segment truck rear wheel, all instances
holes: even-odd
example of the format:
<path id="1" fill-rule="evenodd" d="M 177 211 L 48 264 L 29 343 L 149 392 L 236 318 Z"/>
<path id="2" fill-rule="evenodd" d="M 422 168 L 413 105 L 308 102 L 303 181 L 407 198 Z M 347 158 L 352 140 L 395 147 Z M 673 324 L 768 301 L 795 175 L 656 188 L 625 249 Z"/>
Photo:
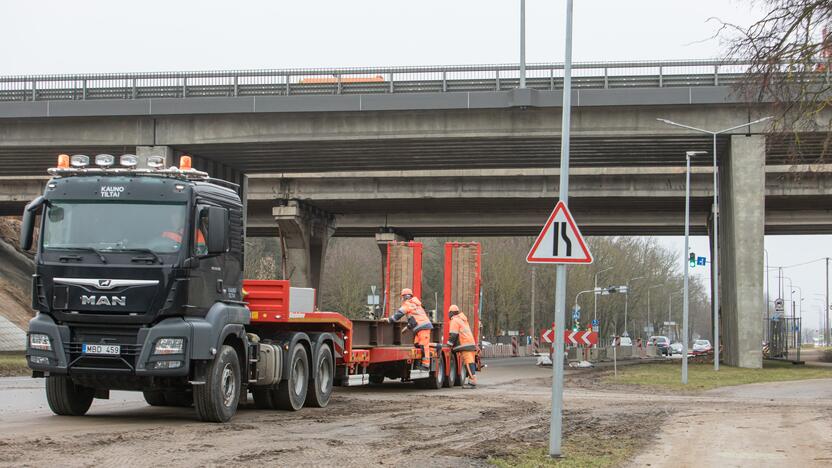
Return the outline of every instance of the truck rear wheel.
<path id="1" fill-rule="evenodd" d="M 449 358 L 449 368 L 448 375 L 443 386 L 451 388 L 455 386 L 457 382 L 458 378 L 458 372 L 456 355 L 451 351 Z"/>
<path id="2" fill-rule="evenodd" d="M 426 384 L 428 389 L 440 389 L 443 387 L 445 380 L 445 368 L 444 359 L 440 353 L 436 360 L 436 369 L 427 380 Z"/>
<path id="3" fill-rule="evenodd" d="M 300 410 L 303 406 L 307 395 L 309 380 L 309 364 L 306 349 L 301 343 L 296 343 L 291 351 L 288 368 L 289 372 L 285 379 L 280 382 L 278 388 L 273 396 L 275 406 L 280 409 L 295 411 Z"/>
<path id="4" fill-rule="evenodd" d="M 318 351 L 315 363 L 312 369 L 314 380 L 310 379 L 311 391 L 307 391 L 306 402 L 307 406 L 323 408 L 329 403 L 333 391 L 334 371 L 334 362 L 330 346 L 327 344 L 323 344 Z"/>
<path id="5" fill-rule="evenodd" d="M 273 398 L 274 390 L 267 388 L 257 388 L 252 391 L 254 403 L 256 408 L 261 409 L 275 409 L 275 406 L 273 402 Z"/>
<path id="6" fill-rule="evenodd" d="M 240 397 L 241 379 L 241 371 L 237 353 L 233 347 L 224 344 L 215 359 L 208 364 L 205 384 L 194 386 L 194 398 L 197 414 L 200 420 L 208 422 L 228 422 L 236 412 Z"/>
<path id="7" fill-rule="evenodd" d="M 84 387 L 74 384 L 72 380 L 67 376 L 49 376 L 46 380 L 46 390 L 48 405 L 53 412 L 58 415 L 73 416 L 82 416 L 88 411 L 92 403 L 95 391 L 91 388 Z"/>
<path id="8" fill-rule="evenodd" d="M 143 391 L 143 395 L 146 402 L 151 406 L 165 406 L 166 402 L 164 393 L 160 391 Z"/>

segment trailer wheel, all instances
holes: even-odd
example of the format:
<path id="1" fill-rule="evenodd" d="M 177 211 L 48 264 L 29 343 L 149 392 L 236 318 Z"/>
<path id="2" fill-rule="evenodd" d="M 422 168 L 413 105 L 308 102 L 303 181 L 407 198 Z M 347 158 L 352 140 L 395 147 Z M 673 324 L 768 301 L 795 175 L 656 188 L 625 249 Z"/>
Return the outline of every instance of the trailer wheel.
<path id="1" fill-rule="evenodd" d="M 228 422 L 236 412 L 240 397 L 241 379 L 241 371 L 237 353 L 233 347 L 224 344 L 215 359 L 209 363 L 206 373 L 206 384 L 194 386 L 194 398 L 197 414 L 200 420 L 208 422 Z"/>
<path id="2" fill-rule="evenodd" d="M 444 387 L 452 388 L 457 385 L 458 378 L 457 359 L 455 354 L 451 351 L 449 358 L 449 368 L 448 375 L 444 383 Z"/>
<path id="3" fill-rule="evenodd" d="M 309 379 L 310 391 L 307 391 L 306 402 L 307 406 L 323 408 L 329 403 L 333 391 L 334 373 L 334 362 L 330 346 L 324 343 L 319 349 L 312 371 L 309 376 L 314 375 L 314 379 Z"/>
<path id="4" fill-rule="evenodd" d="M 445 368 L 444 359 L 439 355 L 436 360 L 436 369 L 427 380 L 427 388 L 432 389 L 440 389 L 443 387 L 445 380 Z"/>
<path id="5" fill-rule="evenodd" d="M 380 385 L 384 383 L 385 377 L 383 374 L 371 374 L 369 377 L 369 382 L 374 385 Z"/>
<path id="6" fill-rule="evenodd" d="M 257 388 L 252 391 L 254 403 L 256 408 L 261 409 L 274 409 L 275 407 L 272 396 L 273 396 L 274 390 L 267 388 Z"/>
<path id="7" fill-rule="evenodd" d="M 159 391 L 143 391 L 144 398 L 148 405 L 153 406 L 166 406 L 165 398 L 163 392 Z"/>
<path id="8" fill-rule="evenodd" d="M 296 343 L 291 352 L 291 356 L 289 362 L 289 373 L 286 379 L 281 381 L 273 397 L 276 407 L 280 409 L 295 411 L 302 409 L 307 394 L 309 379 L 309 366 L 307 353 L 305 347 L 300 343 Z"/>
<path id="9" fill-rule="evenodd" d="M 48 405 L 53 412 L 58 415 L 71 416 L 81 416 L 85 414 L 91 406 L 95 393 L 94 389 L 80 386 L 75 384 L 68 376 L 49 376 L 46 380 L 46 390 Z"/>

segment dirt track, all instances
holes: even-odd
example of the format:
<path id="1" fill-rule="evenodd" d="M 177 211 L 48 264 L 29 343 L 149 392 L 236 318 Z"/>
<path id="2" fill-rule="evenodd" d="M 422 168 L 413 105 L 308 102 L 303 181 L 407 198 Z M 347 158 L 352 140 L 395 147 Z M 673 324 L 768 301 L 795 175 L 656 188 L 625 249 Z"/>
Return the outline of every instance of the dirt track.
<path id="1" fill-rule="evenodd" d="M 118 392 L 111 401 L 96 401 L 89 416 L 82 418 L 53 417 L 46 406 L 39 381 L 12 378 L 0 383 L 0 465 L 9 466 L 169 466 L 222 465 L 232 462 L 264 463 L 270 465 L 366 466 L 371 465 L 419 466 L 485 466 L 489 456 L 501 456 L 533 446 L 544 446 L 548 436 L 548 411 L 551 369 L 535 368 L 529 360 L 495 360 L 482 376 L 482 387 L 476 390 L 450 389 L 428 392 L 392 382 L 381 387 L 338 389 L 328 409 L 306 409 L 296 413 L 243 409 L 229 425 L 197 423 L 191 409 L 153 408 L 146 406 L 139 395 Z M 672 461 L 675 448 L 663 449 L 663 444 L 690 445 L 681 433 L 659 439 L 655 435 L 672 420 L 684 432 L 693 421 L 682 416 L 707 405 L 712 418 L 759 405 L 754 396 L 728 394 L 691 396 L 598 389 L 597 372 L 589 374 L 570 373 L 567 380 L 565 425 L 567 437 L 624 438 L 645 446 L 649 454 L 636 461 L 639 467 L 650 459 L 655 467 L 663 462 L 676 467 L 689 465 Z M 829 401 L 792 405 L 786 412 L 830 417 Z M 820 444 L 802 444 L 801 450 L 811 452 L 810 463 L 822 460 L 825 446 Z M 746 421 L 751 426 L 762 422 Z"/>

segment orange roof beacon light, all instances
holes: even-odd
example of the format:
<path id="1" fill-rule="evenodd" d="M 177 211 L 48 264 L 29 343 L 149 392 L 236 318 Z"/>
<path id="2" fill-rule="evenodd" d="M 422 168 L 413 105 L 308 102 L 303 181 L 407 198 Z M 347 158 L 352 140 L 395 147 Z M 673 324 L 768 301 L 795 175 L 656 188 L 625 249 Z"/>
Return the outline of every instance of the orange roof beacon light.
<path id="1" fill-rule="evenodd" d="M 179 169 L 184 171 L 185 170 L 191 170 L 192 168 L 192 159 L 190 156 L 186 155 L 181 155 L 180 160 Z"/>
<path id="2" fill-rule="evenodd" d="M 58 156 L 58 160 L 57 167 L 60 168 L 69 168 L 70 164 L 70 156 L 67 154 L 61 154 L 59 155 Z"/>

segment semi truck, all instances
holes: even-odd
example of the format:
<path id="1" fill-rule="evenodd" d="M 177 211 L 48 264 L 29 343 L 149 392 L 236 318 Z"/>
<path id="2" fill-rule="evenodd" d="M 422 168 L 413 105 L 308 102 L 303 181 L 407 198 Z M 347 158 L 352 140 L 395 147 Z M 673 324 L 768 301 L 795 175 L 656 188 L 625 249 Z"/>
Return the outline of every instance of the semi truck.
<path id="1" fill-rule="evenodd" d="M 85 155 L 60 155 L 42 194 L 24 209 L 20 244 L 25 251 L 36 247 L 36 267 L 32 282 L 32 306 L 37 312 L 28 329 L 26 357 L 34 377 L 44 377 L 48 406 L 57 415 L 85 415 L 95 398 L 107 399 L 111 390 L 141 391 L 148 404 L 155 406 L 193 406 L 200 421 L 225 422 L 233 418 L 241 401 L 251 398 L 258 408 L 299 411 L 303 406 L 326 407 L 336 386 L 379 384 L 386 378 L 411 381 L 427 390 L 459 385 L 462 377 L 455 353 L 447 347 L 447 307 L 453 299 L 466 307 L 478 338 L 480 244 L 451 242 L 446 247 L 444 319 L 434 325 L 428 370 L 415 368 L 423 350 L 412 345 L 412 335 L 403 323 L 388 323 L 375 320 L 351 320 L 338 312 L 318 311 L 314 289 L 292 287 L 288 280 L 244 280 L 245 208 L 238 186 L 193 168 L 190 156 L 181 156 L 179 167 L 169 165 L 163 156 L 100 155 L 92 159 Z M 410 275 L 391 274 L 388 265 L 385 286 L 386 304 L 395 301 L 398 286 L 421 288 L 421 243 L 390 243 L 387 251 L 408 257 Z"/>

